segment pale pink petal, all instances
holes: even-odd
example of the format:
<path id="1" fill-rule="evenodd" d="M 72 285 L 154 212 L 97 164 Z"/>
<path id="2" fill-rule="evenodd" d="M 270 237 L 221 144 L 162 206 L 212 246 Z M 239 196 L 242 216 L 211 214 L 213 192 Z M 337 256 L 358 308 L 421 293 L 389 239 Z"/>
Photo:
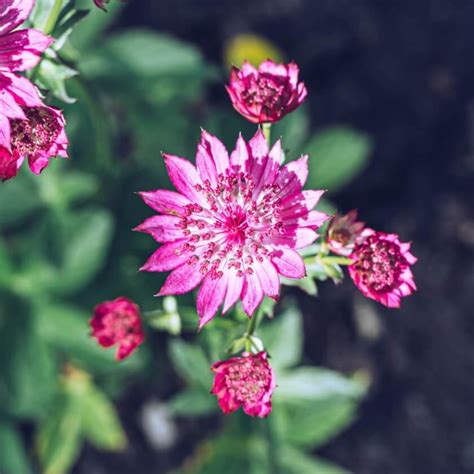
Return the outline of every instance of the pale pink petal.
<path id="1" fill-rule="evenodd" d="M 308 212 L 305 212 L 301 214 L 294 217 L 287 218 L 282 216 L 283 220 L 285 226 L 294 226 L 314 228 L 315 230 L 322 226 L 329 218 L 330 216 L 322 212 L 318 211 L 312 211 Z"/>
<path id="2" fill-rule="evenodd" d="M 24 29 L 0 36 L 0 71 L 23 71 L 31 69 L 36 66 L 40 59 L 41 54 L 54 40 L 41 32 L 33 29 Z"/>
<path id="3" fill-rule="evenodd" d="M 40 154 L 36 154 L 34 155 L 29 155 L 28 158 L 28 162 L 30 169 L 34 174 L 38 175 L 47 167 L 49 162 L 48 155 Z"/>
<path id="4" fill-rule="evenodd" d="M 37 88 L 26 78 L 12 73 L 1 73 L 0 87 L 3 91 L 4 86 L 12 96 L 13 95 L 19 105 L 27 107 L 39 107 L 44 106 L 39 96 Z M 14 118 L 25 118 L 23 113 L 23 117 L 8 116 Z M 8 83 L 4 82 L 8 80 Z"/>
<path id="5" fill-rule="evenodd" d="M 285 277 L 298 279 L 303 278 L 306 274 L 306 270 L 304 262 L 299 253 L 287 247 L 278 247 L 272 254 L 272 261 L 281 275 Z"/>
<path id="6" fill-rule="evenodd" d="M 189 161 L 179 157 L 165 154 L 164 157 L 167 170 L 171 181 L 178 191 L 190 200 L 202 204 L 206 203 L 204 196 L 196 190 L 196 185 L 202 185 L 202 182 L 196 169 Z"/>
<path id="7" fill-rule="evenodd" d="M 226 294 L 228 279 L 226 272 L 221 278 L 215 278 L 213 273 L 209 273 L 204 280 L 198 293 L 197 300 L 197 311 L 199 318 L 199 330 L 212 319 L 213 319 L 224 300 Z"/>
<path id="8" fill-rule="evenodd" d="M 147 205 L 159 213 L 184 215 L 185 211 L 185 206 L 191 204 L 191 201 L 182 195 L 176 192 L 167 190 L 155 190 L 157 191 L 141 192 L 139 194 Z"/>
<path id="9" fill-rule="evenodd" d="M 287 77 L 288 73 L 286 66 L 282 64 L 277 64 L 270 60 L 265 60 L 267 61 L 262 62 L 259 67 L 258 70 L 259 73 L 262 73 L 274 75 L 285 77 Z"/>
<path id="10" fill-rule="evenodd" d="M 184 294 L 196 288 L 200 284 L 204 277 L 204 275 L 199 271 L 199 267 L 186 264 L 183 265 L 173 270 L 167 278 L 163 286 L 157 295 L 158 296 Z"/>
<path id="11" fill-rule="evenodd" d="M 324 190 L 305 190 L 300 193 L 291 194 L 284 199 L 280 203 L 282 208 L 281 215 L 283 217 L 288 217 L 297 215 L 313 209 L 318 203 L 320 198 L 325 192 Z"/>
<path id="12" fill-rule="evenodd" d="M 140 269 L 140 271 L 155 272 L 163 272 L 173 270 L 179 266 L 184 264 L 189 258 L 189 254 L 185 252 L 181 251 L 182 245 L 188 241 L 185 239 L 163 244 L 160 248 L 153 253 L 147 261 Z"/>
<path id="13" fill-rule="evenodd" d="M 268 260 L 265 257 L 262 262 L 255 262 L 254 266 L 253 266 L 261 285 L 264 294 L 271 298 L 276 299 L 278 298 L 280 281 L 279 277 L 274 265 Z"/>
<path id="14" fill-rule="evenodd" d="M 261 159 L 267 156 L 269 152 L 268 144 L 263 133 L 261 129 L 258 129 L 254 137 L 250 140 L 249 144 L 252 154 L 255 159 Z"/>
<path id="15" fill-rule="evenodd" d="M 281 169 L 278 177 L 275 182 L 281 189 L 280 195 L 282 199 L 294 193 L 300 192 L 306 181 L 308 174 L 308 157 L 303 155 L 300 159 L 290 162 Z"/>
<path id="16" fill-rule="evenodd" d="M 0 35 L 2 35 L 13 30 L 28 18 L 34 6 L 35 0 L 0 0 Z"/>
<path id="17" fill-rule="evenodd" d="M 202 132 L 201 143 L 205 143 L 209 151 L 209 153 L 214 163 L 217 174 L 224 174 L 228 171 L 230 162 L 229 161 L 229 156 L 226 148 L 222 142 L 216 137 L 204 130 Z"/>
<path id="18" fill-rule="evenodd" d="M 224 302 L 223 311 L 224 315 L 237 301 L 241 295 L 244 281 L 244 277 L 239 277 L 235 275 L 230 275 L 227 287 L 227 290 Z"/>
<path id="19" fill-rule="evenodd" d="M 167 215 L 156 215 L 147 219 L 133 230 L 150 234 L 158 242 L 168 242 L 177 240 L 185 237 L 183 229 L 179 227 L 182 219 L 180 217 Z"/>
<path id="20" fill-rule="evenodd" d="M 242 305 L 245 312 L 250 318 L 256 309 L 261 303 L 263 299 L 264 294 L 259 280 L 255 273 L 245 275 L 245 280 L 242 291 Z"/>
<path id="21" fill-rule="evenodd" d="M 294 227 L 292 228 L 286 228 L 284 234 L 275 235 L 270 238 L 269 242 L 278 245 L 286 245 L 294 249 L 300 249 L 305 247 L 313 243 L 317 239 L 318 235 L 314 230 L 307 228 L 302 228 Z"/>
<path id="22" fill-rule="evenodd" d="M 230 159 L 230 164 L 236 173 L 240 171 L 244 172 L 251 168 L 251 164 L 253 161 L 250 148 L 249 146 L 243 138 L 241 134 L 239 134 L 235 149 L 232 153 Z"/>
<path id="23" fill-rule="evenodd" d="M 0 147 L 5 149 L 10 150 L 11 146 L 10 123 L 6 115 L 0 114 Z"/>

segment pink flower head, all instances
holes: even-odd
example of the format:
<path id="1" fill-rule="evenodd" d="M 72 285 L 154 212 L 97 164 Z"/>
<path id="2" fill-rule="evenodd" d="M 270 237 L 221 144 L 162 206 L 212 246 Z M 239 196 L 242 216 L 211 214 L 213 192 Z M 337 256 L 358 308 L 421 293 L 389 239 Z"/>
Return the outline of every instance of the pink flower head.
<path id="1" fill-rule="evenodd" d="M 10 121 L 11 135 L 10 152 L 6 149 L 0 149 L 0 179 L 8 179 L 15 176 L 24 159 L 28 157 L 30 169 L 35 174 L 39 174 L 48 164 L 50 158 L 58 156 L 67 157 L 68 140 L 64 129 L 65 121 L 61 111 L 52 107 L 44 106 L 24 109 L 26 120 L 15 119 Z"/>
<path id="2" fill-rule="evenodd" d="M 90 325 L 92 329 L 92 335 L 98 342 L 101 346 L 106 347 L 117 345 L 116 359 L 121 360 L 130 355 L 144 340 L 144 334 L 142 329 L 140 312 L 138 306 L 132 301 L 124 297 L 119 297 L 112 301 L 106 301 L 98 305 L 94 310 L 94 315 L 90 321 Z"/>
<path id="3" fill-rule="evenodd" d="M 279 120 L 302 104 L 307 95 L 306 87 L 302 82 L 298 82 L 299 68 L 295 63 L 286 64 L 277 64 L 270 60 L 261 63 L 258 70 L 246 60 L 243 64 L 241 70 L 232 66 L 230 81 L 230 85 L 226 86 L 234 108 L 249 121 L 255 123 L 272 123 Z"/>
<path id="4" fill-rule="evenodd" d="M 103 10 L 103 11 L 107 11 L 105 5 L 107 2 L 108 4 L 110 0 L 94 0 L 94 4 L 99 8 Z"/>
<path id="5" fill-rule="evenodd" d="M 411 295 L 416 289 L 411 267 L 417 260 L 410 252 L 410 243 L 401 243 L 397 235 L 378 232 L 371 229 L 364 229 L 361 240 L 355 245 L 351 258 L 355 261 L 348 268 L 351 277 L 356 285 L 365 296 L 379 302 L 388 307 L 399 308 L 401 297 Z"/>
<path id="6" fill-rule="evenodd" d="M 50 45 L 53 40 L 39 31 L 32 29 L 15 29 L 27 19 L 34 5 L 34 0 L 0 0 L 0 145 L 9 150 L 10 142 L 10 128 L 9 119 L 26 119 L 23 107 L 38 107 L 43 105 L 39 97 L 36 87 L 26 78 L 14 73 L 28 70 L 36 66 L 43 51 Z M 0 168 L 4 167 L 3 163 Z"/>
<path id="7" fill-rule="evenodd" d="M 365 225 L 363 222 L 357 221 L 357 210 L 353 210 L 343 216 L 336 214 L 329 224 L 327 232 L 327 242 L 331 251 L 337 254 L 347 256 L 351 254 L 357 239 L 363 231 Z"/>
<path id="8" fill-rule="evenodd" d="M 329 218 L 326 214 L 312 210 L 324 191 L 302 191 L 308 173 L 307 156 L 282 166 L 282 148 L 279 140 L 270 151 L 262 132 L 258 131 L 248 144 L 240 135 L 235 149 L 230 156 L 222 143 L 215 137 L 203 130 L 196 158 L 197 168 L 186 159 L 164 154 L 165 163 L 171 180 L 178 192 L 162 190 L 141 193 L 144 202 L 160 214 L 148 219 L 135 229 L 150 234 L 163 245 L 151 256 L 141 270 L 155 272 L 172 271 L 157 296 L 183 294 L 194 289 L 202 282 L 197 298 L 197 309 L 201 327 L 213 318 L 222 304 L 224 313 L 240 299 L 248 316 L 252 315 L 265 295 L 277 300 L 279 293 L 280 275 L 298 279 L 305 276 L 305 265 L 297 250 L 310 245 L 317 237 L 316 230 Z"/>
<path id="9" fill-rule="evenodd" d="M 267 352 L 261 352 L 254 355 L 246 353 L 241 357 L 234 357 L 225 361 L 220 361 L 212 365 L 212 369 L 215 374 L 214 382 L 211 393 L 216 395 L 220 407 L 224 414 L 232 413 L 242 406 L 244 411 L 247 415 L 265 418 L 271 413 L 272 407 L 271 397 L 276 385 L 275 375 L 267 360 Z"/>

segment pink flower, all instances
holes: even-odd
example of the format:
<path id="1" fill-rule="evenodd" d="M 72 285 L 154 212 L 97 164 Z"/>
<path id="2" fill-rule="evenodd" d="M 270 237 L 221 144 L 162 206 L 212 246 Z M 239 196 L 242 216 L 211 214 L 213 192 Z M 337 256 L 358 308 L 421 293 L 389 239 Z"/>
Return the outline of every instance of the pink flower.
<path id="1" fill-rule="evenodd" d="M 43 105 L 39 97 L 36 87 L 26 78 L 14 73 L 31 69 L 39 62 L 41 53 L 50 45 L 53 40 L 39 31 L 32 29 L 15 29 L 27 19 L 34 5 L 34 0 L 1 0 L 0 5 L 0 145 L 9 150 L 10 144 L 10 130 L 9 119 L 26 119 L 23 107 L 39 107 Z M 2 163 L 0 168 L 5 168 L 6 164 Z"/>
<path id="2" fill-rule="evenodd" d="M 94 4 L 99 8 L 105 11 L 107 11 L 105 5 L 107 2 L 108 4 L 110 0 L 94 0 Z"/>
<path id="3" fill-rule="evenodd" d="M 244 352 L 243 357 L 234 357 L 225 361 L 220 361 L 212 365 L 212 369 L 215 374 L 214 382 L 211 393 L 216 395 L 220 407 L 225 415 L 234 412 L 241 406 L 247 415 L 265 418 L 271 413 L 272 407 L 271 397 L 276 385 L 275 375 L 267 360 L 266 351 L 253 355 Z"/>
<path id="4" fill-rule="evenodd" d="M 297 250 L 310 245 L 317 237 L 316 231 L 329 217 L 325 214 L 312 210 L 324 191 L 301 191 L 308 175 L 307 156 L 302 157 L 280 168 L 282 157 L 281 142 L 277 142 L 270 151 L 262 132 L 258 131 L 249 144 L 240 136 L 230 158 L 222 142 L 203 130 L 196 158 L 197 168 L 186 159 L 164 154 L 165 163 L 171 180 L 178 192 L 163 190 L 140 193 L 145 202 L 159 214 L 148 219 L 135 229 L 150 234 L 162 245 L 140 270 L 155 272 L 172 271 L 157 296 L 183 294 L 194 289 L 202 282 L 197 298 L 197 311 L 200 318 L 200 328 L 213 318 L 222 304 L 224 313 L 241 298 L 246 314 L 251 316 L 266 295 L 277 300 L 279 293 L 280 276 L 299 279 L 305 276 L 305 265 Z"/>
<path id="5" fill-rule="evenodd" d="M 411 267 L 417 260 L 410 252 L 410 243 L 401 243 L 397 235 L 378 232 L 371 229 L 365 229 L 362 234 L 360 242 L 356 243 L 351 257 L 355 262 L 348 267 L 349 273 L 355 284 L 366 297 L 376 300 L 388 307 L 399 308 L 401 297 L 411 295 L 416 289 Z"/>
<path id="6" fill-rule="evenodd" d="M 287 65 L 281 64 L 275 64 L 272 60 L 267 60 L 260 65 L 258 70 L 245 60 L 241 70 L 235 67 L 231 69 L 230 85 L 226 87 L 235 109 L 248 120 L 254 123 L 272 123 L 279 120 L 302 104 L 308 94 L 303 82 L 298 82 L 299 68 L 294 62 Z"/>
<path id="7" fill-rule="evenodd" d="M 331 251 L 337 254 L 345 256 L 350 255 L 354 247 L 357 238 L 359 237 L 363 230 L 365 225 L 363 222 L 357 221 L 357 210 L 353 210 L 345 215 L 340 215 L 336 214 L 329 224 L 327 232 L 327 242 Z"/>
<path id="8" fill-rule="evenodd" d="M 92 335 L 98 342 L 101 346 L 106 347 L 117 345 L 116 359 L 121 360 L 130 355 L 144 340 L 144 334 L 142 329 L 140 312 L 138 306 L 132 301 L 124 297 L 119 297 L 112 301 L 106 301 L 98 305 L 94 310 L 94 315 L 90 321 L 90 325 L 92 329 Z"/>

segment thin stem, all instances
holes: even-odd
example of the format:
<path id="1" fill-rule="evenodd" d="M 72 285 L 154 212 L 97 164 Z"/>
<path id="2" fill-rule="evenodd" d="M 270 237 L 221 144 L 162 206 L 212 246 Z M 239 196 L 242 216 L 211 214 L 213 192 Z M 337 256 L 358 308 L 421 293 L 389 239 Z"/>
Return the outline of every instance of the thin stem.
<path id="1" fill-rule="evenodd" d="M 51 34 L 53 31 L 55 27 L 60 14 L 63 2 L 63 0 L 55 0 L 55 2 L 51 10 L 45 26 L 43 31 L 47 35 Z"/>
<path id="2" fill-rule="evenodd" d="M 353 260 L 349 258 L 340 256 L 326 256 L 321 258 L 321 260 L 326 263 L 330 264 L 347 265 L 351 265 L 353 262 Z"/>
<path id="3" fill-rule="evenodd" d="M 263 123 L 262 126 L 263 133 L 267 142 L 269 147 L 271 147 L 271 123 Z"/>
<path id="4" fill-rule="evenodd" d="M 257 329 L 263 318 L 264 313 L 263 309 L 261 305 L 255 315 L 251 317 L 248 323 L 246 334 L 248 336 L 252 336 L 255 332 Z"/>

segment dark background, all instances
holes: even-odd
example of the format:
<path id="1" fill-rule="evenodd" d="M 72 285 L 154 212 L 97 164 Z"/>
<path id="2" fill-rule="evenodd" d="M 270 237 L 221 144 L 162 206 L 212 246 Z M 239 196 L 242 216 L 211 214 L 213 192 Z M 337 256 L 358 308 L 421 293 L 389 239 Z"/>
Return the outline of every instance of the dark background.
<path id="1" fill-rule="evenodd" d="M 341 209 L 359 208 L 361 218 L 373 228 L 400 234 L 403 240 L 413 240 L 413 253 L 420 258 L 414 272 L 420 291 L 403 301 L 401 311 L 392 311 L 362 299 L 349 280 L 337 289 L 330 283 L 323 284 L 317 302 L 298 293 L 305 316 L 306 360 L 344 371 L 364 368 L 370 372 L 374 385 L 355 425 L 319 453 L 358 474 L 423 474 L 466 473 L 474 471 L 474 323 L 472 311 L 474 280 L 474 107 L 473 96 L 474 1 L 449 1 L 251 0 L 130 0 L 116 27 L 149 26 L 195 43 L 213 63 L 222 63 L 223 44 L 236 33 L 253 32 L 269 38 L 298 63 L 311 95 L 309 103 L 313 128 L 342 123 L 370 133 L 376 145 L 371 163 L 362 175 L 333 198 Z M 96 462 L 119 472 L 120 466 L 128 472 L 162 472 L 190 453 L 179 451 L 164 456 L 132 444 L 128 459 L 114 460 L 87 448 L 77 469 L 87 473 Z M 140 395 L 131 395 L 121 405 L 121 416 L 133 420 L 128 408 Z M 205 436 L 211 427 L 203 425 L 185 428 Z M 223 88 L 212 92 L 215 101 L 227 101 Z M 139 464 L 149 468 L 140 471 Z"/>

